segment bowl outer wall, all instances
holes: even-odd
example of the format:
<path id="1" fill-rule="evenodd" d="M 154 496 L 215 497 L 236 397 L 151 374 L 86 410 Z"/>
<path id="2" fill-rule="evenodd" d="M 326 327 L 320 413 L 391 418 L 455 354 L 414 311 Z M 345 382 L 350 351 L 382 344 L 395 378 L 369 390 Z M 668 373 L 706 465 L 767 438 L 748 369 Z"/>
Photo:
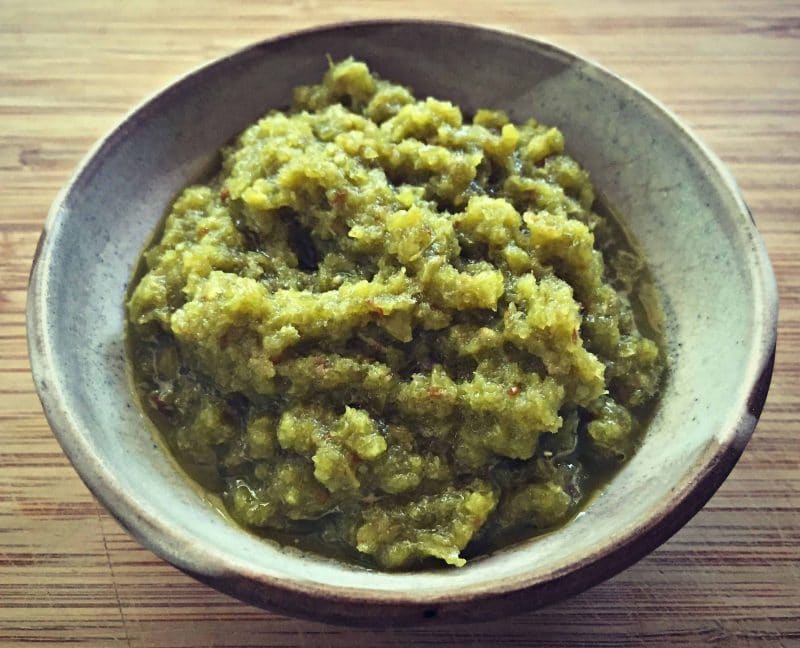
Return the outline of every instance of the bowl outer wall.
<path id="1" fill-rule="evenodd" d="M 348 623 L 376 623 L 430 618 L 475 620 L 550 603 L 607 578 L 655 548 L 685 523 L 710 497 L 734 465 L 751 434 L 765 398 L 773 361 L 777 313 L 777 291 L 767 255 L 733 180 L 715 156 L 691 134 L 682 123 L 651 98 L 605 70 L 553 46 L 511 34 L 452 24 L 408 21 L 364 23 L 327 27 L 265 41 L 198 69 L 144 103 L 97 145 L 53 204 L 34 262 L 28 300 L 29 346 L 34 379 L 47 416 L 61 445 L 90 489 L 137 539 L 161 556 L 200 579 L 241 598 L 290 613 Z M 61 378 L 58 352 L 53 345 L 58 310 L 51 280 L 60 258 L 49 232 L 57 234 L 73 203 L 100 170 L 104 157 L 125 142 L 143 120 L 156 118 L 158 108 L 197 87 L 220 66 L 234 69 L 255 57 L 276 54 L 302 46 L 307 39 L 332 38 L 345 48 L 349 40 L 382 31 L 440 35 L 445 43 L 463 42 L 471 48 L 506 48 L 519 57 L 535 54 L 554 67 L 553 77 L 575 70 L 615 85 L 674 125 L 688 150 L 703 164 L 732 204 L 731 215 L 739 234 L 748 242 L 746 267 L 752 284 L 754 317 L 742 387 L 735 395 L 724 427 L 658 509 L 634 529 L 624 531 L 596 550 L 555 570 L 484 582 L 468 589 L 429 591 L 382 591 L 368 588 L 328 585 L 254 570 L 249 563 L 220 554 L 218 548 L 171 525 L 129 492 L 85 432 L 87 422 L 68 408 L 70 385 Z M 192 150 L 177 165 L 176 176 L 197 177 L 210 161 L 208 151 Z M 463 105 L 468 105 L 469 95 L 456 78 L 443 93 Z M 415 70 L 403 70 L 395 57 L 395 72 L 376 66 L 387 79 L 413 75 Z M 505 83 L 512 89 L 515 79 L 511 75 Z"/>

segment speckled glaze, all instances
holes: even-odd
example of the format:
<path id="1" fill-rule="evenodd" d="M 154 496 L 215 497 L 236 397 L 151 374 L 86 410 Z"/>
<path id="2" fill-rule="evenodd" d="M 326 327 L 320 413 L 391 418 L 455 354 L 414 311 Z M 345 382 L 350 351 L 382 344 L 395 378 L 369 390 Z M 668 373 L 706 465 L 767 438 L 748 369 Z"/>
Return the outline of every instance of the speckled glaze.
<path id="1" fill-rule="evenodd" d="M 296 615 L 342 623 L 369 624 L 479 620 L 550 604 L 613 575 L 661 544 L 699 510 L 730 472 L 752 433 L 768 390 L 776 339 L 777 299 L 774 277 L 760 237 L 733 180 L 714 155 L 659 103 L 604 69 L 550 45 L 511 34 L 460 25 L 424 22 L 378 22 L 332 26 L 269 40 L 212 63 L 177 81 L 135 110 L 94 149 L 53 204 L 33 263 L 28 302 L 29 351 L 36 386 L 52 429 L 84 482 L 132 535 L 163 558 L 202 581 L 254 604 Z M 286 106 L 293 85 L 316 81 L 326 68 L 326 55 L 360 57 L 384 77 L 413 87 L 417 94 L 450 99 L 469 111 L 481 107 L 502 107 L 517 121 L 532 115 L 563 130 L 569 153 L 587 167 L 595 183 L 638 241 L 656 277 L 666 311 L 670 371 L 662 399 L 640 451 L 580 516 L 561 530 L 470 562 L 465 568 L 393 574 L 375 572 L 277 546 L 227 523 L 184 477 L 157 445 L 131 394 L 123 346 L 124 296 L 134 264 L 154 227 L 179 189 L 212 169 L 218 148 L 269 108 Z"/>

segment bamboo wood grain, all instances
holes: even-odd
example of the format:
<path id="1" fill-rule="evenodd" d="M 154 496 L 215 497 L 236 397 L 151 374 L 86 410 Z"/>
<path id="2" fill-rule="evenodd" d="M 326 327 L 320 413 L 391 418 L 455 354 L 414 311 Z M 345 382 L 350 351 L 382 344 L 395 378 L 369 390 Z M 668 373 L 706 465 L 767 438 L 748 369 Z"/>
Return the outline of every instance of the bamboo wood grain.
<path id="1" fill-rule="evenodd" d="M 441 0 L 323 2 L 312 0 L 221 2 L 210 0 L 146 0 L 130 2 L 0 0 L 0 646 L 82 643 L 94 646 L 481 646 L 566 645 L 609 646 L 740 645 L 799 646 L 800 637 L 800 218 L 800 3 L 756 0 L 556 2 Z M 623 574 L 569 601 L 526 615 L 483 625 L 368 631 L 343 629 L 278 616 L 249 607 L 191 580 L 135 543 L 92 498 L 62 454 L 43 417 L 30 378 L 24 338 L 25 291 L 31 257 L 50 201 L 92 143 L 143 97 L 193 66 L 262 38 L 316 24 L 372 17 L 446 18 L 509 28 L 546 38 L 593 58 L 650 91 L 687 120 L 729 165 L 739 181 L 766 240 L 779 281 L 781 297 L 779 345 L 773 384 L 760 425 L 736 470 L 700 514 L 664 546 Z"/>

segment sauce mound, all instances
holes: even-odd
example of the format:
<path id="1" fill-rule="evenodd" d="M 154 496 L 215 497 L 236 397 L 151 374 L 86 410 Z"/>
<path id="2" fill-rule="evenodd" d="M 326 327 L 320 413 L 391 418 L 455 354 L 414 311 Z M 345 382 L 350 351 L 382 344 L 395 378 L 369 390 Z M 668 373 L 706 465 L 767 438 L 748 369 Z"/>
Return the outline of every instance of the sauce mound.
<path id="1" fill-rule="evenodd" d="M 608 473 L 633 452 L 659 385 L 665 363 L 646 316 L 653 292 L 643 264 L 610 219 L 601 215 L 587 173 L 565 153 L 562 133 L 532 120 L 515 126 L 502 111 L 480 110 L 469 121 L 453 103 L 429 98 L 418 102 L 408 89 L 377 78 L 363 63 L 348 59 L 330 67 L 320 84 L 296 88 L 291 110 L 269 112 L 222 152 L 222 170 L 206 185 L 188 186 L 176 200 L 155 243 L 146 251 L 128 303 L 130 355 L 143 404 L 178 460 L 207 490 L 219 494 L 226 510 L 239 524 L 279 540 L 389 570 L 425 566 L 440 560 L 460 567 L 470 557 L 567 522 Z"/>

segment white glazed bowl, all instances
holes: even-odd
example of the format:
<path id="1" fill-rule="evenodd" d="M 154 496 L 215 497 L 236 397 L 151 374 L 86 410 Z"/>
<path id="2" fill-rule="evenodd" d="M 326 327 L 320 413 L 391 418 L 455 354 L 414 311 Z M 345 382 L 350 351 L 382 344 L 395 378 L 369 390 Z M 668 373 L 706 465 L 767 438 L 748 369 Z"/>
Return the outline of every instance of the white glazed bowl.
<path id="1" fill-rule="evenodd" d="M 344 623 L 376 624 L 434 619 L 471 621 L 542 606 L 582 590 L 620 571 L 666 540 L 703 506 L 732 468 L 753 431 L 769 386 L 776 337 L 777 297 L 773 273 L 762 242 L 732 178 L 715 156 L 661 105 L 620 78 L 566 51 L 520 36 L 461 25 L 425 22 L 377 22 L 332 26 L 266 41 L 203 67 L 172 84 L 138 108 L 97 145 L 53 204 L 34 260 L 28 300 L 29 349 L 35 383 L 53 431 L 85 483 L 130 533 L 153 551 L 204 582 L 253 603 L 293 614 Z M 594 182 L 638 241 L 654 273 L 666 312 L 670 369 L 663 396 L 641 449 L 577 519 L 555 532 L 470 562 L 466 567 L 410 573 L 380 573 L 281 547 L 227 523 L 199 494 L 157 445 L 131 393 L 123 345 L 124 295 L 136 261 L 149 235 L 180 188 L 204 175 L 216 161 L 218 148 L 269 108 L 286 106 L 293 86 L 318 80 L 326 67 L 325 55 L 362 58 L 383 77 L 411 86 L 417 94 L 451 99 L 468 111 L 481 107 L 502 107 L 517 121 L 532 116 L 563 129 L 568 151 L 589 170 Z"/>

